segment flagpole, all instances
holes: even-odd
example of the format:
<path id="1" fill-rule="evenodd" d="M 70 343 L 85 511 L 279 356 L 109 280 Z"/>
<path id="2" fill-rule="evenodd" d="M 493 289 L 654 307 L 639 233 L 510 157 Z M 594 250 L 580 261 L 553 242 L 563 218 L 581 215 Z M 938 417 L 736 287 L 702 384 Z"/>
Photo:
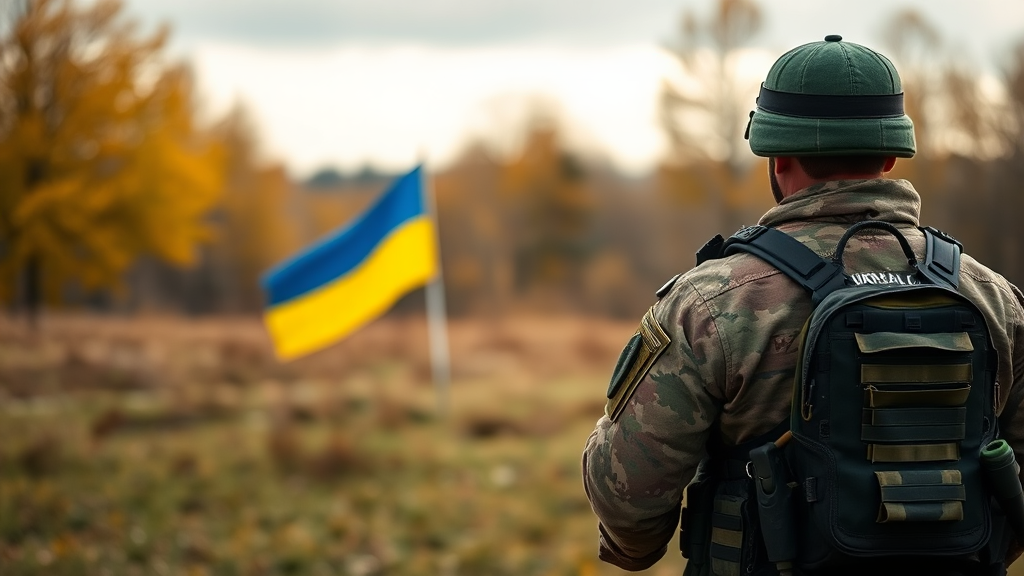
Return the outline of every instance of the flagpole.
<path id="1" fill-rule="evenodd" d="M 437 273 L 425 288 L 425 296 L 428 326 L 428 335 L 432 370 L 437 396 L 437 412 L 442 417 L 446 417 L 449 411 L 449 392 L 451 381 L 450 356 L 448 341 L 446 306 L 440 246 L 438 216 L 433 186 L 433 178 L 428 176 L 424 162 L 422 174 L 424 191 L 434 226 L 435 243 L 437 250 Z"/>

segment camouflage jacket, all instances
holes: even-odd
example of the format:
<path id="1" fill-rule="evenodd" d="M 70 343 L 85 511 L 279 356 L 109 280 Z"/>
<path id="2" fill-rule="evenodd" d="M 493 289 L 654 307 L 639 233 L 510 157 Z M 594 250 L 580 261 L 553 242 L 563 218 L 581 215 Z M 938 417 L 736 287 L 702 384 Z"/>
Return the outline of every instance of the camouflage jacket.
<path id="1" fill-rule="evenodd" d="M 600 521 L 600 559 L 630 570 L 646 569 L 662 557 L 677 526 L 684 487 L 692 480 L 714 425 L 725 445 L 735 445 L 766 433 L 788 417 L 800 330 L 812 310 L 809 296 L 794 282 L 767 263 L 745 253 L 703 263 L 680 276 L 645 318 L 645 323 L 656 322 L 669 342 L 622 404 L 614 418 L 602 417 L 588 440 L 583 457 L 584 488 Z M 787 198 L 764 215 L 759 224 L 781 229 L 823 256 L 831 256 L 841 235 L 852 223 L 868 219 L 883 220 L 898 226 L 921 258 L 925 241 L 919 229 L 920 197 L 908 181 L 881 179 L 838 181 L 811 186 Z M 1002 433 L 1024 463 L 1024 412 L 1018 414 L 1024 395 L 1024 295 L 1004 278 L 964 254 L 961 264 L 960 292 L 978 305 L 986 316 L 999 360 L 998 375 Z M 852 238 L 844 254 L 847 272 L 856 282 L 895 283 L 906 282 L 911 269 L 892 235 L 867 231 Z"/>

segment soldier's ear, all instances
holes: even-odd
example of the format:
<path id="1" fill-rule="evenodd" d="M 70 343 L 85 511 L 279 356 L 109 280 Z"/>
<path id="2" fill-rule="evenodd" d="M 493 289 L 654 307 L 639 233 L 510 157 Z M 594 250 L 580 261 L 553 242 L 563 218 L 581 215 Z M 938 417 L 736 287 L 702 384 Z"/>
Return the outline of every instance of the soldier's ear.
<path id="1" fill-rule="evenodd" d="M 774 164 L 774 171 L 776 175 L 781 175 L 791 170 L 795 163 L 795 158 L 791 157 L 776 157 Z"/>
<path id="2" fill-rule="evenodd" d="M 897 159 L 896 157 L 887 157 L 883 166 L 882 173 L 887 173 L 891 171 L 896 163 Z"/>

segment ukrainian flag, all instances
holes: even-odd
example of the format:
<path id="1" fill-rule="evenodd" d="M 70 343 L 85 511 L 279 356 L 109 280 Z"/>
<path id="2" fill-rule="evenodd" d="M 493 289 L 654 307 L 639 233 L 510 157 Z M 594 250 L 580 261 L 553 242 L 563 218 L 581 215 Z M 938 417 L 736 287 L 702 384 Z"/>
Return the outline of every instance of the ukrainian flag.
<path id="1" fill-rule="evenodd" d="M 343 228 L 266 273 L 261 282 L 268 297 L 265 321 L 279 356 L 284 359 L 291 359 L 320 349 L 347 335 L 386 311 L 405 293 L 430 281 L 438 270 L 435 232 L 432 220 L 424 205 L 422 166 L 417 168 L 394 182 L 391 188 L 360 216 Z"/>

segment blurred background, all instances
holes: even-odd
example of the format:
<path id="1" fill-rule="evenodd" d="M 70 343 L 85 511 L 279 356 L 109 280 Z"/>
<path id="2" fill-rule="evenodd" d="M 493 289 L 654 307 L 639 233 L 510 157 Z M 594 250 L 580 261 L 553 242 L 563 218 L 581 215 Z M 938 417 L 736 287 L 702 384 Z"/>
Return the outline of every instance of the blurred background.
<path id="1" fill-rule="evenodd" d="M 1024 279 L 1024 197 L 1024 4 L 1011 0 L 826 3 L 809 0 L 682 0 L 612 1 L 326 0 L 3 0 L 0 4 L 0 396 L 0 574 L 618 574 L 596 560 L 596 524 L 579 481 L 579 453 L 603 406 L 607 379 L 619 351 L 664 280 L 693 266 L 695 252 L 710 236 L 753 223 L 772 205 L 764 161 L 751 155 L 741 135 L 760 83 L 776 56 L 797 45 L 837 33 L 889 55 L 902 75 L 920 152 L 893 172 L 912 181 L 924 199 L 923 220 L 958 237 L 969 252 L 1020 286 Z M 438 415 L 431 377 L 422 290 L 407 295 L 391 312 L 331 348 L 287 364 L 276 360 L 261 321 L 260 273 L 354 217 L 396 177 L 423 162 L 436 196 L 454 378 L 447 415 Z M 650 574 L 679 574 L 684 563 L 672 547 Z"/>

